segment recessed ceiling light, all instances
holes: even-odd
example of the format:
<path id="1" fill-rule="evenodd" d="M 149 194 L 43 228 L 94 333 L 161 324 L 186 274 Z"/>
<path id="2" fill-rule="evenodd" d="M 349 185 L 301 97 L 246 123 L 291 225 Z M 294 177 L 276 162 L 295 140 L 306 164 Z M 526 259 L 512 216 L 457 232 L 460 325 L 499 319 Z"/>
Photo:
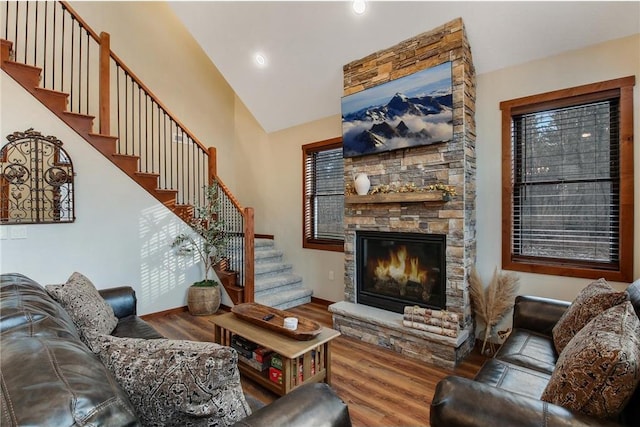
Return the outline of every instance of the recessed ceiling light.
<path id="1" fill-rule="evenodd" d="M 360 15 L 364 13 L 366 9 L 366 5 L 365 0 L 354 0 L 352 5 L 353 9 L 356 14 Z"/>
<path id="2" fill-rule="evenodd" d="M 258 66 L 262 67 L 266 66 L 266 59 L 263 54 L 257 53 L 254 58 Z"/>

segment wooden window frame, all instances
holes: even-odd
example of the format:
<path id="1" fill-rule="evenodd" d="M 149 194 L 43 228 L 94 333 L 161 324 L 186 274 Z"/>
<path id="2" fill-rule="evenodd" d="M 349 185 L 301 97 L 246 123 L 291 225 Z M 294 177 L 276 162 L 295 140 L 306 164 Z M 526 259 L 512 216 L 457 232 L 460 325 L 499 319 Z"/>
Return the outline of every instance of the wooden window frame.
<path id="1" fill-rule="evenodd" d="M 633 88 L 635 84 L 635 75 L 622 78 L 539 94 L 501 102 L 502 120 L 502 269 L 534 273 L 597 279 L 602 278 L 613 281 L 630 282 L 633 276 L 634 228 L 634 217 L 633 114 Z M 619 168 L 620 172 L 619 217 L 620 226 L 619 237 L 619 260 L 617 269 L 606 269 L 563 261 L 546 260 L 539 258 L 515 259 L 512 248 L 513 204 L 514 191 L 512 174 L 513 150 L 511 130 L 513 115 L 540 111 L 572 105 L 577 105 L 601 98 L 604 94 L 613 94 L 619 98 L 619 139 L 620 149 Z"/>
<path id="2" fill-rule="evenodd" d="M 308 144 L 302 145 L 302 175 L 303 179 L 302 202 L 302 206 L 303 248 L 321 250 L 340 252 L 344 252 L 344 241 L 338 243 L 336 240 L 320 239 L 313 238 L 313 231 L 310 225 L 312 222 L 309 218 L 310 213 L 307 197 L 307 190 L 306 161 L 309 154 L 321 151 L 333 149 L 342 147 L 342 137 L 335 138 Z"/>

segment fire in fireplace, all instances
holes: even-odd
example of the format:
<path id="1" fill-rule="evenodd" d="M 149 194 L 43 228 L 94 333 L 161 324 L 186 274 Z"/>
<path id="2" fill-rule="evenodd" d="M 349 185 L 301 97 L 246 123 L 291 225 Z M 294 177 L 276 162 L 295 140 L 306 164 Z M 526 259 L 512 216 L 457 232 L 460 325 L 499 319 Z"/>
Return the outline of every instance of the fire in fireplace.
<path id="1" fill-rule="evenodd" d="M 445 262 L 446 235 L 435 234 L 361 231 L 356 233 L 356 261 L 357 303 L 376 307 L 395 312 L 402 313 L 406 305 L 416 305 L 427 308 L 445 309 L 445 297 L 446 275 Z"/>

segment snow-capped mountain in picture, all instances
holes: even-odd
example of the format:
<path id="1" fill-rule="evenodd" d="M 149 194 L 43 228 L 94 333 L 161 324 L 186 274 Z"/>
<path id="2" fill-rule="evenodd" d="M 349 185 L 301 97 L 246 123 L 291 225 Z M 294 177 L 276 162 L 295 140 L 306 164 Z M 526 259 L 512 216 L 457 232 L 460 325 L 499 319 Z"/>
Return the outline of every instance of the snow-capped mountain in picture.
<path id="1" fill-rule="evenodd" d="M 453 138 L 451 64 L 448 62 L 342 98 L 343 148 L 344 157 L 351 157 L 449 141 Z"/>

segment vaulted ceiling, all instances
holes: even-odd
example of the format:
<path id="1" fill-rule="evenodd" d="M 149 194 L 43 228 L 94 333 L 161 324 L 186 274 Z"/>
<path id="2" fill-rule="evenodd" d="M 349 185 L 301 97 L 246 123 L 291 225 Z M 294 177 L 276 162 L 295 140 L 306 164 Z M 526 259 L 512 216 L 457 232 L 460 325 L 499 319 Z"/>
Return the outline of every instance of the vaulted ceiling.
<path id="1" fill-rule="evenodd" d="M 504 2 L 368 1 L 365 14 L 355 15 L 350 1 L 255 1 L 170 2 L 176 14 L 190 31 L 243 102 L 266 131 L 271 132 L 340 113 L 343 65 L 439 26 L 460 16 L 464 20 L 477 75 L 609 40 L 640 33 L 640 1 L 614 2 L 605 1 L 571 2 Z M 260 68 L 255 61 L 256 52 L 264 55 L 267 63 Z"/>

